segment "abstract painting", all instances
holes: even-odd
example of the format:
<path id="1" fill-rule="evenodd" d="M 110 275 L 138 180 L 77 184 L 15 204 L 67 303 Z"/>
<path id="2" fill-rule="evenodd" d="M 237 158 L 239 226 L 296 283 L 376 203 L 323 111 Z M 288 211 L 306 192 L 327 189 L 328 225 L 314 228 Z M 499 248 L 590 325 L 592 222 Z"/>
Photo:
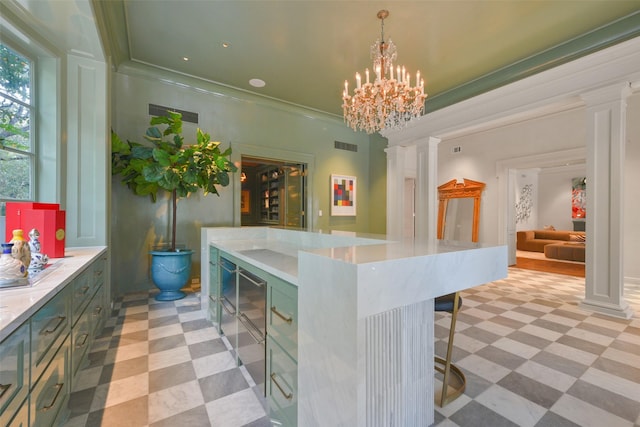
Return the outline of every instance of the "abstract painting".
<path id="1" fill-rule="evenodd" d="M 356 216 L 356 177 L 352 176 L 336 175 L 331 175 L 331 216 Z"/>

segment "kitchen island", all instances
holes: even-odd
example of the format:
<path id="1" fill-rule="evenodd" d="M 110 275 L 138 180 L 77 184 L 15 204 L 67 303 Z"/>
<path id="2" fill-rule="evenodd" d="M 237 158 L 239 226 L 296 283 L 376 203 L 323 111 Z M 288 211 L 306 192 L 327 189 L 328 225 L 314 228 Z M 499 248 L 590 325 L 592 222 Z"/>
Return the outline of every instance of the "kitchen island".
<path id="1" fill-rule="evenodd" d="M 507 251 L 505 246 L 440 241 L 422 245 L 412 242 L 391 242 L 383 239 L 340 234 L 336 235 L 260 227 L 245 228 L 202 228 L 202 262 L 203 304 L 208 311 L 217 285 L 210 283 L 211 266 L 218 261 L 209 258 L 211 254 L 224 254 L 278 282 L 286 282 L 295 292 L 287 290 L 287 297 L 297 299 L 296 307 L 284 313 L 272 306 L 280 288 L 274 288 L 274 297 L 267 300 L 268 312 L 278 311 L 279 319 L 296 328 L 295 333 L 289 332 L 282 346 L 282 323 L 275 325 L 271 334 L 267 323 L 267 398 L 272 416 L 285 424 L 304 426 L 426 426 L 433 423 L 434 415 L 434 322 L 433 301 L 435 297 L 507 277 Z M 283 370 L 283 375 L 270 372 L 270 368 Z M 221 276 L 214 270 L 215 282 Z M 286 412 L 280 420 L 280 408 Z"/>

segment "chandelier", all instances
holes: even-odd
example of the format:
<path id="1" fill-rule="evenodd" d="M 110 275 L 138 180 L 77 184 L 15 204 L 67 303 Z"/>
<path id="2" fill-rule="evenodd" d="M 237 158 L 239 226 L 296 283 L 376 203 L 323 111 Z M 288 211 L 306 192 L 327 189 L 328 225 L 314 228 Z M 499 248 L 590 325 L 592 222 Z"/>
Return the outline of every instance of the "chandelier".
<path id="1" fill-rule="evenodd" d="M 384 20 L 390 13 L 386 10 L 380 10 L 376 15 L 381 21 L 381 37 L 371 47 L 371 57 L 373 61 L 374 81 L 370 83 L 370 73 L 368 67 L 365 71 L 365 82 L 363 83 L 360 73 L 356 73 L 356 86 L 353 96 L 349 95 L 348 83 L 345 79 L 343 95 L 343 110 L 345 122 L 355 130 L 363 130 L 370 134 L 385 129 L 399 129 L 403 127 L 412 119 L 421 116 L 424 111 L 424 101 L 428 95 L 424 93 L 424 81 L 420 76 L 420 72 L 416 72 L 416 87 L 411 87 L 411 77 L 404 66 L 397 66 L 394 76 L 394 62 L 397 56 L 396 47 L 391 40 L 384 41 Z"/>

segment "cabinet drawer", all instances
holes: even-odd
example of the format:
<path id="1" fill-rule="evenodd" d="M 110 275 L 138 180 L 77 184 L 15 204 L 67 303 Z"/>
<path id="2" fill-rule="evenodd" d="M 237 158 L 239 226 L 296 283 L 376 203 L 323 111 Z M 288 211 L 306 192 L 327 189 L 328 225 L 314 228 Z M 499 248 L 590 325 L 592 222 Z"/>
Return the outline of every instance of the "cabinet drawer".
<path id="1" fill-rule="evenodd" d="M 32 388 L 47 366 L 70 331 L 70 322 L 69 318 L 70 308 L 70 304 L 68 294 L 69 287 L 66 287 L 36 313 L 31 320 L 31 388 Z"/>
<path id="2" fill-rule="evenodd" d="M 106 257 L 102 257 L 94 262 L 90 268 L 92 271 L 92 285 L 94 290 L 96 290 L 104 283 L 104 279 L 106 266 Z"/>
<path id="3" fill-rule="evenodd" d="M 30 341 L 29 330 L 29 323 L 27 322 L 21 326 L 0 344 L 0 425 L 4 426 L 9 424 L 9 422 L 20 408 L 28 394 L 29 390 L 29 345 Z"/>
<path id="4" fill-rule="evenodd" d="M 104 326 L 107 311 L 106 309 L 105 286 L 100 286 L 96 292 L 87 310 L 90 316 L 91 332 L 91 337 L 94 338 L 100 334 Z"/>
<path id="5" fill-rule="evenodd" d="M 268 334 L 274 337 L 284 348 L 288 352 L 297 360 L 297 337 L 298 325 L 297 288 L 287 282 L 270 280 L 269 285 L 267 314 L 268 330 Z"/>
<path id="6" fill-rule="evenodd" d="M 92 341 L 91 338 L 91 311 L 85 311 L 71 331 L 71 378 L 74 378 L 79 370 L 83 360 Z"/>
<path id="7" fill-rule="evenodd" d="M 92 295 L 92 285 L 91 281 L 92 275 L 90 270 L 86 270 L 75 279 L 72 284 L 72 327 L 76 323 L 88 304 Z"/>
<path id="8" fill-rule="evenodd" d="M 269 405 L 270 417 L 274 420 L 278 420 L 282 425 L 291 426 L 295 426 L 297 422 L 297 362 L 293 359 L 279 346 L 277 342 L 270 337 L 267 338 L 267 382 L 266 393 Z"/>
<path id="9" fill-rule="evenodd" d="M 39 382 L 35 386 L 32 391 L 30 399 L 30 420 L 32 426 L 53 426 L 60 413 L 66 406 L 70 390 L 68 378 L 68 374 L 66 370 L 69 358 L 69 339 L 67 338 L 58 351 Z"/>

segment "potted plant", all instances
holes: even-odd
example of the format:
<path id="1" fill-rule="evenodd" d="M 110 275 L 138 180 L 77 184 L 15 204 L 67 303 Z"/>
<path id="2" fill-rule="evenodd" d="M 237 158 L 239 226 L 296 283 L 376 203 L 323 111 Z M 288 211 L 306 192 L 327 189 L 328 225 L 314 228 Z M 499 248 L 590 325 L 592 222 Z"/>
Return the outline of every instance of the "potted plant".
<path id="1" fill-rule="evenodd" d="M 170 250 L 151 250 L 152 260 L 151 270 L 153 283 L 162 291 L 156 296 L 157 300 L 165 301 L 183 298 L 185 294 L 180 290 L 187 282 L 190 276 L 192 250 L 176 248 L 177 203 L 179 198 L 184 198 L 202 189 L 205 195 L 212 193 L 219 196 L 217 186 L 226 187 L 230 181 L 230 173 L 236 172 L 237 168 L 230 160 L 231 148 L 221 151 L 219 142 L 211 141 L 208 134 L 197 128 L 195 144 L 184 145 L 181 114 L 168 111 L 168 115 L 153 117 L 144 137 L 151 145 L 121 140 L 116 133 L 112 131 L 112 174 L 122 176 L 122 182 L 137 195 L 150 197 L 155 203 L 159 189 L 171 193 L 172 205 L 171 245 Z M 167 125 L 161 131 L 156 125 Z"/>

